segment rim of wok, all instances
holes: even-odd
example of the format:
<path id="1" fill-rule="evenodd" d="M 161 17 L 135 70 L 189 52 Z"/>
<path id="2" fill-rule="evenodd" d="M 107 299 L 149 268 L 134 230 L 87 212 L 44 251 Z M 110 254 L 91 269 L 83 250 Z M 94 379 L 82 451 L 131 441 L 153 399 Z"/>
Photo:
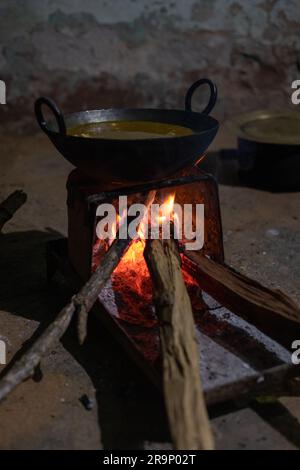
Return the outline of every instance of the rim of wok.
<path id="1" fill-rule="evenodd" d="M 104 108 L 98 109 L 88 110 L 64 114 L 66 129 L 66 134 L 62 135 L 58 128 L 57 122 L 55 118 L 46 121 L 48 129 L 48 133 L 54 136 L 59 136 L 63 138 L 80 140 L 81 141 L 93 141 L 127 143 L 158 142 L 166 142 L 175 139 L 187 139 L 197 135 L 200 136 L 219 127 L 219 123 L 216 119 L 209 115 L 197 112 L 179 109 L 144 108 L 143 108 Z M 68 131 L 73 127 L 91 123 L 121 122 L 124 121 L 130 121 L 151 122 L 174 125 L 186 128 L 192 131 L 192 134 L 182 135 L 178 135 L 166 137 L 162 134 L 162 137 L 131 139 L 118 139 L 98 137 L 88 137 L 68 134 Z M 80 117 L 87 116 L 90 114 L 101 112 L 113 112 L 120 113 L 127 112 L 138 113 L 136 114 L 147 112 L 168 113 L 179 113 L 183 116 L 189 116 L 193 119 L 197 119 L 207 121 L 207 125 L 206 129 L 200 130 L 195 129 L 196 125 L 192 127 L 182 123 L 177 123 L 160 120 L 146 119 L 140 119 L 136 118 L 130 119 L 111 119 L 93 120 L 77 119 Z M 74 118 L 76 122 L 70 123 Z"/>

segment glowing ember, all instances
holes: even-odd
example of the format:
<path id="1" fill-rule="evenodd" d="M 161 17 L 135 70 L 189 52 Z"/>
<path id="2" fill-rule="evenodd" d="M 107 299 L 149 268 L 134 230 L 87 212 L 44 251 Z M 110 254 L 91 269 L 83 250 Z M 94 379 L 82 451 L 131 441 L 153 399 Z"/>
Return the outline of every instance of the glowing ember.
<path id="1" fill-rule="evenodd" d="M 171 194 L 163 204 L 161 208 L 161 212 L 158 219 L 159 223 L 161 223 L 168 219 L 172 220 L 174 216 L 173 211 L 174 206 L 175 194 L 172 195 Z"/>
<path id="2" fill-rule="evenodd" d="M 149 277 L 148 270 L 144 258 L 143 253 L 145 246 L 145 240 L 134 240 L 117 267 L 114 272 L 114 276 L 124 276 L 124 277 L 128 283 L 128 288 L 136 290 L 139 294 L 143 295 L 143 283 L 145 278 Z"/>
<path id="3" fill-rule="evenodd" d="M 148 215 L 141 223 L 138 232 L 139 238 L 133 241 L 112 275 L 112 286 L 118 311 L 118 317 L 124 321 L 146 327 L 153 327 L 156 323 L 152 299 L 152 285 L 150 277 L 143 253 L 145 248 L 145 240 L 148 229 L 148 222 L 150 215 L 150 211 L 148 211 Z M 158 216 L 158 227 L 160 227 L 169 220 L 175 221 L 174 206 L 175 194 L 171 194 L 166 198 L 165 202 L 161 204 Z M 108 242 L 97 242 L 94 247 L 93 267 L 95 268 L 101 261 L 101 257 L 113 241 L 111 238 Z M 188 288 L 193 290 L 194 298 L 198 297 L 198 288 L 195 281 L 192 276 L 183 271 L 184 278 Z M 115 238 L 117 230 L 122 223 L 123 217 L 118 216 L 118 222 L 117 227 L 114 227 L 113 235 Z"/>
<path id="4" fill-rule="evenodd" d="M 140 239 L 133 241 L 114 272 L 114 279 L 118 276 L 124 276 L 130 286 L 130 289 L 134 289 L 139 295 L 144 295 L 145 279 L 149 279 L 149 273 L 144 258 L 143 253 L 145 246 L 145 240 L 147 225 L 143 220 L 139 228 L 138 232 Z M 162 205 L 159 217 L 159 223 L 168 218 L 172 218 L 172 213 L 174 205 L 175 194 L 171 194 Z"/>

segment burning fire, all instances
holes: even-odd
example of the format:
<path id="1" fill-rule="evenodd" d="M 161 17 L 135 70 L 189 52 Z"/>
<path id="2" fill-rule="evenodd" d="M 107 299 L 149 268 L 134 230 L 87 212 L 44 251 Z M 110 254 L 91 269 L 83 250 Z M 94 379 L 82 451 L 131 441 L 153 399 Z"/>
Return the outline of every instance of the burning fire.
<path id="1" fill-rule="evenodd" d="M 148 222 L 150 218 L 150 208 L 138 228 L 138 237 L 131 244 L 115 270 L 112 277 L 112 287 L 118 311 L 118 317 L 124 321 L 142 326 L 151 327 L 155 325 L 157 321 L 154 312 L 152 298 L 152 284 L 146 263 L 144 257 L 145 241 L 148 228 Z M 171 194 L 165 198 L 160 206 L 160 210 L 157 219 L 159 230 L 164 223 L 170 220 L 176 223 L 176 213 L 174 210 L 175 194 Z M 99 263 L 99 255 L 104 254 L 116 236 L 117 231 L 124 220 L 124 216 L 117 215 L 117 223 L 112 232 L 113 237 L 104 245 L 103 241 L 98 240 L 95 244 L 94 249 L 93 268 L 95 269 Z M 193 290 L 195 299 L 199 304 L 198 286 L 195 280 L 190 275 L 183 271 L 184 278 L 188 288 Z M 202 309 L 202 303 L 200 302 L 200 306 Z"/>
<path id="2" fill-rule="evenodd" d="M 134 282 L 134 286 L 139 294 L 143 294 L 143 283 L 145 279 L 149 277 L 148 269 L 145 262 L 143 254 L 145 246 L 145 239 L 147 227 L 146 220 L 143 219 L 138 229 L 139 238 L 133 241 L 114 272 L 114 276 L 127 276 L 131 274 L 131 281 Z M 158 217 L 158 225 L 162 224 L 167 218 L 173 219 L 173 211 L 175 198 L 175 194 L 171 194 L 166 199 L 161 206 L 161 210 Z M 119 223 L 121 222 L 121 218 L 119 218 Z"/>
<path id="3" fill-rule="evenodd" d="M 120 261 L 112 276 L 111 285 L 107 286 L 107 290 L 109 298 L 114 300 L 116 306 L 119 318 L 129 323 L 151 327 L 156 324 L 156 320 L 153 307 L 152 298 L 152 284 L 146 263 L 144 259 L 144 252 L 151 212 L 151 205 L 139 226 L 137 232 L 137 238 L 132 241 L 127 251 Z M 117 215 L 117 221 L 112 230 L 110 238 L 105 240 L 96 237 L 93 248 L 92 267 L 93 272 L 101 262 L 103 256 L 116 237 L 117 231 L 125 220 L 126 214 Z M 174 220 L 173 208 L 174 209 L 175 194 L 171 194 L 160 204 L 160 211 L 157 216 L 158 228 L 168 219 Z"/>
<path id="4" fill-rule="evenodd" d="M 163 204 L 162 207 L 161 213 L 158 218 L 158 222 L 160 223 L 164 222 L 167 218 L 171 218 L 170 219 L 174 218 L 173 209 L 174 208 L 175 194 L 173 194 L 169 196 Z"/>

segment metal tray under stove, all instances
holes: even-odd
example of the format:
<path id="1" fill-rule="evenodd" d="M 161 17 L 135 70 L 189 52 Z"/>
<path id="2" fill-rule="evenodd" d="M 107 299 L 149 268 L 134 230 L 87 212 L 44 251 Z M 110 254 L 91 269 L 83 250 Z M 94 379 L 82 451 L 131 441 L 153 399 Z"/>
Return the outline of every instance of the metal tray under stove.
<path id="1" fill-rule="evenodd" d="M 204 300 L 209 307 L 200 322 L 196 322 L 196 332 L 198 340 L 200 364 L 200 373 L 207 404 L 213 405 L 241 398 L 245 399 L 245 403 L 253 397 L 266 394 L 279 395 L 299 395 L 300 383 L 295 376 L 299 373 L 299 367 L 292 364 L 290 353 L 271 338 L 267 336 L 235 314 L 217 303 L 214 299 L 203 293 Z M 158 327 L 148 328 L 128 323 L 119 319 L 113 307 L 104 306 L 99 299 L 92 311 L 95 318 L 99 319 L 106 328 L 155 385 L 161 388 L 161 364 L 158 358 L 160 349 Z M 83 283 L 68 261 L 67 252 L 67 238 L 48 242 L 47 247 L 47 271 L 49 279 L 55 279 L 55 273 L 59 273 L 64 278 L 64 289 L 67 284 L 73 292 L 77 291 Z"/>

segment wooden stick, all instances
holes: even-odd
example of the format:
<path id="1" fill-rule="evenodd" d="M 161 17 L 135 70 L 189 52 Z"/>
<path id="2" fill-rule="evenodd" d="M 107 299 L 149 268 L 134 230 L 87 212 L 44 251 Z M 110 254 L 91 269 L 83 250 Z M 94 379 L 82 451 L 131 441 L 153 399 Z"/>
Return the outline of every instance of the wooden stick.
<path id="1" fill-rule="evenodd" d="M 289 349 L 293 340 L 299 337 L 300 331 L 300 307 L 290 298 L 285 294 L 279 290 L 273 290 L 262 285 L 256 281 L 244 276 L 225 264 L 221 264 L 206 257 L 202 253 L 189 251 L 185 253 L 184 264 L 187 259 L 187 265 L 194 273 L 199 283 L 199 286 L 221 304 L 233 312 L 237 314 Z M 193 261 L 194 265 L 189 262 L 189 259 Z"/>
<path id="2" fill-rule="evenodd" d="M 48 326 L 42 334 L 27 352 L 15 363 L 4 377 L 0 381 L 0 401 L 4 398 L 18 385 L 33 374 L 35 369 L 39 364 L 42 358 L 49 350 L 65 333 L 75 312 L 80 312 L 83 308 L 86 313 L 90 311 L 97 299 L 102 289 L 105 285 L 131 242 L 131 240 L 128 236 L 127 239 L 116 239 L 112 244 L 110 248 L 103 258 L 101 263 L 91 277 L 79 292 L 78 294 L 73 297 L 68 305 L 64 307 L 58 315 L 53 323 Z"/>
<path id="3" fill-rule="evenodd" d="M 154 302 L 160 325 L 161 344 L 163 361 L 163 383 L 165 402 L 173 445 L 176 450 L 197 450 L 212 449 L 214 445 L 213 438 L 204 399 L 199 373 L 199 357 L 192 309 L 190 301 L 181 271 L 181 263 L 176 244 L 173 240 L 148 240 L 146 246 L 144 255 L 152 278 Z"/>
<path id="4" fill-rule="evenodd" d="M 79 331 L 81 340 L 85 338 L 87 314 L 93 306 L 102 290 L 128 248 L 132 241 L 129 237 L 125 239 L 116 238 L 107 252 L 103 257 L 101 263 L 96 270 L 77 295 L 73 297 L 68 305 L 63 308 L 56 318 L 54 322 L 49 325 L 38 339 L 22 357 L 15 363 L 4 377 L 0 381 L 0 401 L 6 397 L 14 388 L 28 378 L 33 375 L 35 369 L 40 363 L 42 358 L 57 341 L 59 341 L 66 331 L 75 313 L 77 313 L 80 322 Z M 151 191 L 147 196 L 145 204 L 149 207 L 155 197 L 155 191 Z"/>
<path id="5" fill-rule="evenodd" d="M 16 211 L 26 202 L 27 198 L 27 197 L 26 193 L 21 190 L 16 190 L 16 191 L 9 195 L 0 205 L 0 231 L 1 231 L 6 222 L 11 219 Z"/>
<path id="6" fill-rule="evenodd" d="M 86 337 L 87 331 L 87 321 L 89 309 L 89 305 L 86 305 L 86 301 L 83 299 L 88 299 L 90 294 L 89 291 L 91 288 L 87 283 L 81 294 L 79 299 L 78 306 L 78 331 L 79 343 L 82 345 Z M 139 226 L 140 225 L 147 220 L 148 216 L 148 210 L 154 200 L 156 195 L 156 191 L 150 191 L 146 196 L 146 200 L 144 197 L 144 203 L 147 208 L 147 210 L 140 222 Z M 119 262 L 124 253 L 122 250 L 119 255 L 117 252 L 118 262 Z M 93 289 L 97 291 L 97 286 L 96 283 L 93 287 Z M 101 262 L 101 266 L 103 264 L 104 258 Z M 127 246 L 128 247 L 130 243 L 128 243 Z M 111 273 L 114 271 L 112 269 Z M 131 242 L 131 240 L 128 241 Z"/>

